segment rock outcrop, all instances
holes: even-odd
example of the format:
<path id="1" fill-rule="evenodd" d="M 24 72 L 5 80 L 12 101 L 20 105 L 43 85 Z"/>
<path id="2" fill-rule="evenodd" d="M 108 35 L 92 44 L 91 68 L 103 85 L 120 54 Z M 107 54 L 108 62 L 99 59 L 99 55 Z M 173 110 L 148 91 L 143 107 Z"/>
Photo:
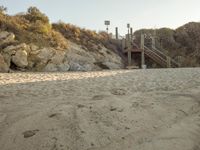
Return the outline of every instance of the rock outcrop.
<path id="1" fill-rule="evenodd" d="M 40 71 L 55 72 L 60 71 L 58 72 L 75 71 L 89 71 L 107 69 L 119 69 L 123 67 L 121 59 L 117 54 L 107 49 L 103 46 L 100 47 L 98 51 L 89 50 L 81 45 L 76 44 L 72 42 L 69 43 L 68 49 L 57 49 L 50 47 L 45 47 L 41 48 L 33 44 L 28 44 L 16 42 L 14 33 L 4 32 L 0 32 L 0 40 L 1 38 L 0 47 L 1 47 L 0 52 L 0 72 L 7 72 L 11 69 L 25 70 L 30 71 Z M 5 47 L 5 43 L 7 44 Z M 14 69 L 13 67 L 14 64 Z"/>
<path id="2" fill-rule="evenodd" d="M 15 40 L 15 35 L 12 33 L 6 32 L 8 31 L 4 31 L 0 33 L 0 45 L 1 45 L 14 42 L 15 41 L 14 38 Z"/>
<path id="3" fill-rule="evenodd" d="M 121 61 L 121 59 L 118 55 L 102 46 L 102 48 L 97 51 L 89 51 L 82 48 L 81 46 L 74 43 L 70 43 L 70 46 L 67 57 L 70 65 L 70 70 L 73 71 L 90 71 L 94 70 L 111 69 L 119 69 L 123 67 L 123 65 Z M 101 65 L 99 64 L 103 64 L 107 67 L 104 67 Z"/>
<path id="4" fill-rule="evenodd" d="M 9 71 L 9 67 L 5 61 L 3 56 L 0 54 L 0 72 L 8 72 Z"/>
<path id="5" fill-rule="evenodd" d="M 12 58 L 12 62 L 17 66 L 21 68 L 23 68 L 27 66 L 28 66 L 27 56 L 28 56 L 26 51 L 24 50 L 19 50 L 19 52 L 18 50 Z"/>
<path id="6" fill-rule="evenodd" d="M 4 56 L 8 66 L 10 66 L 11 62 L 19 68 L 24 68 L 28 66 L 28 54 L 30 51 L 29 46 L 24 43 L 20 44 L 16 46 L 12 45 L 7 47 L 2 50 L 2 55 Z"/>

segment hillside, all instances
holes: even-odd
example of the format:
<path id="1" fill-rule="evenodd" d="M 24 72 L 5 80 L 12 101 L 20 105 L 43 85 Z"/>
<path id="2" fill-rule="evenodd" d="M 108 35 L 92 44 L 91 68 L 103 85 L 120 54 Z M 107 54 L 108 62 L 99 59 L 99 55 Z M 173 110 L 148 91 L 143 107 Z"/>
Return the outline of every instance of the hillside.
<path id="1" fill-rule="evenodd" d="M 83 29 L 72 25 L 59 22 L 59 23 L 50 24 L 48 17 L 35 7 L 31 7 L 24 13 L 17 14 L 13 16 L 8 15 L 1 11 L 0 16 L 0 71 L 5 72 L 18 70 L 23 71 L 86 71 L 108 69 L 118 69 L 123 68 L 123 64 L 121 58 L 116 54 L 113 46 L 106 39 L 108 38 L 107 34 L 103 33 L 97 33 L 94 31 Z"/>

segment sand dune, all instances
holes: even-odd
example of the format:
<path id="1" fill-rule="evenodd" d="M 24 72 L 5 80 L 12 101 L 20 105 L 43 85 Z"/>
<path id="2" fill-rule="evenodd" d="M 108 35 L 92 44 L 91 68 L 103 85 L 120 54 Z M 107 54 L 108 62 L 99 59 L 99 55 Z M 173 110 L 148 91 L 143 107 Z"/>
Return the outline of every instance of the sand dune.
<path id="1" fill-rule="evenodd" d="M 153 69 L 155 70 L 112 71 L 73 73 L 24 73 L 0 74 L 0 150 L 200 150 L 200 69 L 197 68 L 193 69 Z"/>

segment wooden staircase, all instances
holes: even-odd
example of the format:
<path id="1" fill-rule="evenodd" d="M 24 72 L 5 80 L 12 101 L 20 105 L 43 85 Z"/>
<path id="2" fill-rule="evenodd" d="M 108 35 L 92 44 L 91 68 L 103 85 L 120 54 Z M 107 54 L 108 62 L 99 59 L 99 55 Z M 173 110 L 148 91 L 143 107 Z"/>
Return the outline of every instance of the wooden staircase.
<path id="1" fill-rule="evenodd" d="M 148 46 L 145 43 L 145 38 L 144 34 L 141 34 L 141 41 L 140 46 L 133 41 L 135 40 L 129 40 L 132 38 L 124 38 L 120 41 L 121 45 L 121 50 L 122 54 L 120 55 L 123 55 L 123 53 L 126 53 L 128 57 L 127 60 L 128 67 L 132 67 L 130 65 L 132 61 L 132 53 L 141 53 L 141 66 L 145 65 L 145 56 L 149 57 L 151 59 L 162 67 L 165 68 L 176 68 L 180 67 L 180 64 L 173 59 L 165 53 L 165 50 L 161 50 L 157 48 L 156 47 L 155 42 Z"/>
<path id="2" fill-rule="evenodd" d="M 174 60 L 162 52 L 156 48 L 151 48 L 151 49 L 146 46 L 144 46 L 144 54 L 160 65 L 163 67 L 171 67 L 175 68 L 180 66 L 179 63 Z"/>

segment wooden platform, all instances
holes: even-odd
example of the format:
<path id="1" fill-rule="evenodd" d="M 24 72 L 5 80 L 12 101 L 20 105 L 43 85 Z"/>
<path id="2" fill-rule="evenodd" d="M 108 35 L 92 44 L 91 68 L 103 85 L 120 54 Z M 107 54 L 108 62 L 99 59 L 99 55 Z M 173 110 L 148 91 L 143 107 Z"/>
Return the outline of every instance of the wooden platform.
<path id="1" fill-rule="evenodd" d="M 142 51 L 142 49 L 131 49 L 130 51 L 134 53 L 141 53 Z M 122 53 L 126 53 L 130 50 L 126 49 L 122 51 L 124 52 Z"/>
<path id="2" fill-rule="evenodd" d="M 130 70 L 133 69 L 139 69 L 139 66 L 128 66 L 125 68 Z"/>

